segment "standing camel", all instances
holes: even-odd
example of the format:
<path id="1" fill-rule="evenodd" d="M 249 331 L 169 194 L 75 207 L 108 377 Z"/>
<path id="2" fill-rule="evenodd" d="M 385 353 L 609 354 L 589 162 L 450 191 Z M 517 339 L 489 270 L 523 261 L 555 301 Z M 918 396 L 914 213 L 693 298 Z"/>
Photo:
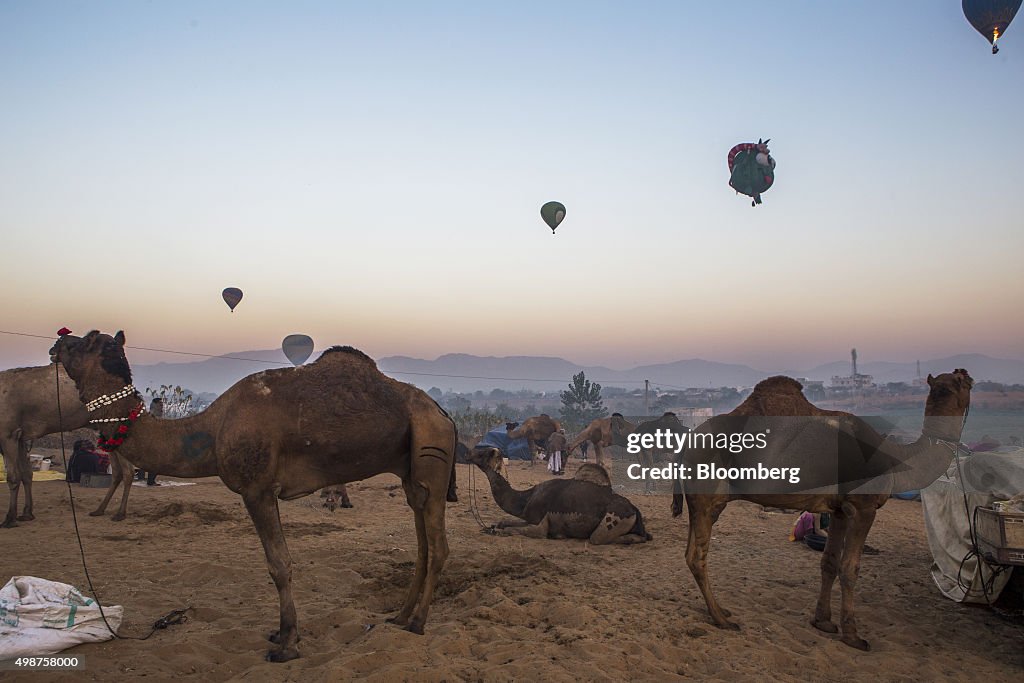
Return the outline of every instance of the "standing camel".
<path id="1" fill-rule="evenodd" d="M 17 526 L 17 522 L 34 520 L 32 496 L 32 472 L 28 455 L 31 441 L 45 435 L 61 431 L 71 431 L 88 425 L 87 411 L 79 398 L 74 383 L 62 367 L 52 365 L 13 369 L 0 372 L 0 451 L 3 455 L 10 498 L 9 507 L 5 520 L 0 526 L 7 528 Z M 25 490 L 25 500 L 22 515 L 16 515 L 19 490 L 23 485 Z M 58 386 L 60 394 L 60 416 L 57 402 Z"/>
<path id="2" fill-rule="evenodd" d="M 219 476 L 228 488 L 241 496 L 262 543 L 271 575 L 279 593 L 280 626 L 269 638 L 277 645 L 266 657 L 278 663 L 299 657 L 296 612 L 291 589 L 291 559 L 284 536 L 277 501 L 297 499 L 327 486 L 364 479 L 384 472 L 400 476 L 407 500 L 414 513 L 418 547 L 416 567 L 407 597 L 393 622 L 415 633 L 422 633 L 438 579 L 449 552 L 445 528 L 445 497 L 454 498 L 454 455 L 457 429 L 450 418 L 424 391 L 384 376 L 369 357 L 352 347 L 328 348 L 315 363 L 294 368 L 267 370 L 241 379 L 199 415 L 177 420 L 160 420 L 140 413 L 142 399 L 131 385 L 131 371 L 124 353 L 124 332 L 111 336 L 94 331 L 81 338 L 64 333 L 50 351 L 52 359 L 63 364 L 87 405 L 94 406 L 102 441 L 125 459 L 145 469 L 177 477 Z"/>
<path id="3" fill-rule="evenodd" d="M 596 419 L 580 432 L 569 445 L 566 452 L 566 457 L 584 442 L 588 441 L 594 444 L 597 464 L 605 468 L 611 476 L 612 466 L 610 459 L 605 459 L 604 448 L 614 445 L 625 447 L 627 445 L 626 437 L 637 428 L 619 413 L 615 412 L 610 417 Z"/>
<path id="4" fill-rule="evenodd" d="M 665 412 L 660 418 L 639 423 L 633 433 L 640 435 L 649 434 L 654 435 L 659 431 L 663 432 L 668 431 L 675 435 L 683 435 L 691 430 L 682 424 L 674 412 Z M 655 466 L 655 452 L 659 449 L 653 448 L 646 448 L 641 445 L 641 466 L 651 468 Z M 645 478 L 645 495 L 653 492 L 654 484 L 652 479 Z"/>
<path id="5" fill-rule="evenodd" d="M 760 382 L 749 397 L 731 413 L 708 420 L 690 434 L 738 434 L 741 421 L 730 418 L 771 417 L 812 417 L 821 419 L 803 422 L 815 436 L 808 443 L 772 437 L 757 457 L 769 468 L 797 461 L 812 465 L 824 461 L 829 449 L 834 447 L 839 471 L 865 472 L 869 464 L 882 462 L 883 469 L 870 476 L 872 494 L 844 493 L 833 478 L 828 493 L 761 493 L 744 490 L 721 479 L 708 490 L 674 495 L 673 515 L 681 514 L 684 494 L 689 516 L 689 536 L 686 554 L 687 563 L 701 591 L 717 627 L 738 629 L 712 594 L 707 568 L 707 559 L 713 524 L 730 501 L 740 499 L 775 507 L 792 508 L 833 515 L 821 564 L 821 586 L 815 614 L 811 622 L 819 630 L 834 634 L 839 631 L 831 619 L 831 592 L 836 576 L 840 576 L 842 642 L 857 649 L 869 650 L 869 643 L 858 636 L 854 612 L 854 593 L 863 547 L 878 510 L 894 492 L 925 487 L 945 472 L 959 444 L 973 381 L 964 369 L 926 379 L 931 390 L 926 400 L 924 429 L 919 440 L 905 446 L 886 439 L 861 418 L 843 412 L 818 409 L 803 396 L 802 385 L 789 377 L 776 376 Z M 729 449 L 691 448 L 683 453 L 683 462 L 692 469 L 701 463 L 735 464 Z M 785 433 L 785 420 L 771 422 L 782 427 Z"/>
<path id="6" fill-rule="evenodd" d="M 558 432 L 561 428 L 561 424 L 546 414 L 526 418 L 523 423 L 512 429 L 507 429 L 508 437 L 512 439 L 527 438 L 531 456 L 531 466 L 536 462 L 538 446 L 546 446 L 547 439 L 554 433 Z"/>

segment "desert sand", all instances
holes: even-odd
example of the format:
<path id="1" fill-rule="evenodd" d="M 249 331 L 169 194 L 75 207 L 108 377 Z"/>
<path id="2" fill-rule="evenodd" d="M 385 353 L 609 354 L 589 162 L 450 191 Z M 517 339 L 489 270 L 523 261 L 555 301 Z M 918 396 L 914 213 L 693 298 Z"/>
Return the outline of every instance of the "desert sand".
<path id="1" fill-rule="evenodd" d="M 872 643 L 872 652 L 855 651 L 809 625 L 817 594 L 820 554 L 787 539 L 795 515 L 740 502 L 729 505 L 717 526 L 709 558 L 713 584 L 741 631 L 715 629 L 684 561 L 687 521 L 670 517 L 668 497 L 630 495 L 646 516 L 653 542 L 629 547 L 594 547 L 583 541 L 496 537 L 482 533 L 470 509 L 470 468 L 458 466 L 460 502 L 448 505 L 449 558 L 423 637 L 384 623 L 399 605 L 412 572 L 416 544 L 412 517 L 396 478 L 384 475 L 349 486 L 355 508 L 328 513 L 315 496 L 280 504 L 292 555 L 302 658 L 283 664 L 265 663 L 266 634 L 277 627 L 278 603 L 260 545 L 240 500 L 216 479 L 203 479 L 193 486 L 134 487 L 126 522 L 89 517 L 104 491 L 72 486 L 90 573 L 102 602 L 126 607 L 121 635 L 140 635 L 169 610 L 191 606 L 188 622 L 159 631 L 147 641 L 117 640 L 67 650 L 86 659 L 86 670 L 72 673 L 4 673 L 5 680 L 117 680 L 121 678 L 278 681 L 440 681 L 883 680 L 1015 680 L 1024 673 L 1024 627 L 983 608 L 957 605 L 941 597 L 928 574 L 930 560 L 919 502 L 891 500 L 882 510 L 868 540 L 881 554 L 864 557 L 856 599 L 860 633 Z M 0 578 L 28 574 L 87 588 L 77 547 L 66 485 L 58 480 L 36 483 L 36 520 L 1 532 Z M 502 517 L 479 471 L 474 476 L 481 518 L 489 525 Z M 509 476 L 518 489 L 547 478 L 546 468 L 513 462 Z M 838 584 L 833 605 L 838 616 Z"/>

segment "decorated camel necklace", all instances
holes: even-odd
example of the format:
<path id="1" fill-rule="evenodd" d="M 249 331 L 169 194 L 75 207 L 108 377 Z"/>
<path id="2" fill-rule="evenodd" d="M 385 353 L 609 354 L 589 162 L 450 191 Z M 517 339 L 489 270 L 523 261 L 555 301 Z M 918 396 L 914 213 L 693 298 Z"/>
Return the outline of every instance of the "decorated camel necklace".
<path id="1" fill-rule="evenodd" d="M 104 423 L 117 423 L 112 437 L 106 439 L 101 433 L 97 444 L 108 451 L 112 451 L 122 445 L 135 421 L 145 412 L 145 404 L 141 400 L 138 406 L 131 410 L 127 417 L 113 418 L 102 418 L 92 419 L 88 422 L 95 424 Z M 111 405 L 119 400 L 133 396 L 138 398 L 138 393 L 134 385 L 127 385 L 114 394 L 104 395 L 88 402 L 85 407 L 88 412 L 92 412 L 102 407 Z"/>

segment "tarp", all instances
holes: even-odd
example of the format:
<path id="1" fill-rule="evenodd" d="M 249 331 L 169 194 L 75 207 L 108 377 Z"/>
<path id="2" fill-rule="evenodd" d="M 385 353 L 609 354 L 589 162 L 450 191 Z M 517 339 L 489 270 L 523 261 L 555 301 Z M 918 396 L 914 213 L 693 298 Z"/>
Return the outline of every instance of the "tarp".
<path id="1" fill-rule="evenodd" d="M 95 601 L 83 595 L 71 585 L 30 576 L 18 576 L 12 578 L 0 591 L 0 661 L 25 656 L 52 655 L 85 642 L 100 642 L 113 638 L 103 619 Z M 112 629 L 118 630 L 124 611 L 122 606 L 105 606 L 103 612 Z"/>
<path id="2" fill-rule="evenodd" d="M 503 456 L 512 460 L 523 460 L 530 461 L 532 458 L 527 438 L 511 439 L 509 437 L 505 425 L 489 430 L 477 445 L 477 447 L 486 446 L 497 448 L 502 452 Z"/>
<path id="3" fill-rule="evenodd" d="M 955 602 L 985 603 L 986 599 L 982 589 L 982 580 L 989 581 L 992 576 L 986 565 L 973 557 L 961 566 L 963 559 L 972 549 L 969 523 L 964 501 L 965 490 L 967 497 L 967 507 L 972 513 L 977 506 L 989 507 L 993 501 L 1008 499 L 1024 490 L 1024 450 L 1019 449 L 1009 452 L 989 452 L 960 457 L 963 479 L 962 483 L 954 459 L 946 473 L 921 492 L 928 541 L 933 557 L 931 575 L 942 594 Z M 1010 572 L 1006 571 L 996 578 L 988 598 L 995 601 L 1009 580 Z M 959 585 L 958 576 L 970 588 L 966 591 Z"/>

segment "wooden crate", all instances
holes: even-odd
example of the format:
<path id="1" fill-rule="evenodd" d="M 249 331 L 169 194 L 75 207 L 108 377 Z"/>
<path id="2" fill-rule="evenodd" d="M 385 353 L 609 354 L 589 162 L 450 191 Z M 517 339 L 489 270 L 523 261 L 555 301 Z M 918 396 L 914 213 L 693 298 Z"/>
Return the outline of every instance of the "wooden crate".
<path id="1" fill-rule="evenodd" d="M 999 564 L 1024 566 L 1024 513 L 998 512 L 991 508 L 977 507 L 976 512 L 976 532 L 979 549 L 986 558 Z"/>

